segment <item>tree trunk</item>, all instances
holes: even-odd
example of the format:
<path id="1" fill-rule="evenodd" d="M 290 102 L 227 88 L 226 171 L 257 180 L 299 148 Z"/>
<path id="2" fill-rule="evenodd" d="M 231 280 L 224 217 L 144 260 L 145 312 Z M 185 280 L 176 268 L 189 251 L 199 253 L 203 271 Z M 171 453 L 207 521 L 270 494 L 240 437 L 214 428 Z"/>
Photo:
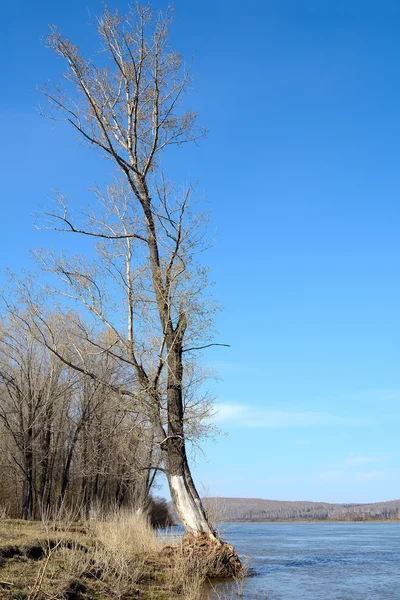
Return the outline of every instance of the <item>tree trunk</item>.
<path id="1" fill-rule="evenodd" d="M 168 415 L 168 436 L 165 446 L 166 450 L 165 463 L 170 491 L 174 506 L 187 533 L 194 534 L 206 534 L 212 538 L 216 539 L 215 533 L 209 523 L 200 499 L 195 487 L 191 476 L 186 453 L 183 420 L 183 409 L 182 386 L 183 373 L 182 356 L 182 347 L 174 331 L 174 338 L 168 348 L 168 376 L 167 393 Z"/>
<path id="2" fill-rule="evenodd" d="M 61 484 L 61 488 L 59 498 L 59 507 L 63 504 L 70 479 L 70 473 L 72 461 L 74 455 L 75 449 L 82 426 L 81 422 L 77 427 L 73 436 L 73 438 L 67 452 L 67 456 L 65 462 L 62 473 Z"/>
<path id="3" fill-rule="evenodd" d="M 245 575 L 245 571 L 239 558 L 234 548 L 231 544 L 221 541 L 217 536 L 208 520 L 199 495 L 194 484 L 188 463 L 186 452 L 183 419 L 183 406 L 182 383 L 183 379 L 182 342 L 183 333 L 174 331 L 172 336 L 167 341 L 168 371 L 167 394 L 168 416 L 168 435 L 163 447 L 164 459 L 170 491 L 174 506 L 185 530 L 183 545 L 191 555 L 195 551 L 202 563 L 208 577 L 233 577 Z"/>
<path id="4" fill-rule="evenodd" d="M 31 439 L 29 436 L 29 443 L 28 447 L 25 452 L 24 462 L 25 472 L 25 476 L 23 488 L 22 511 L 22 519 L 28 519 L 32 516 L 33 510 L 33 452 L 31 446 Z"/>
<path id="5" fill-rule="evenodd" d="M 42 510 L 46 505 L 46 495 L 49 479 L 49 473 L 52 433 L 52 419 L 53 415 L 52 404 L 51 402 L 46 406 L 45 417 L 45 428 L 43 434 L 43 456 L 41 469 L 40 484 L 39 496 Z"/>
<path id="6" fill-rule="evenodd" d="M 212 538 L 216 538 L 215 534 L 208 522 L 201 503 L 196 500 L 193 495 L 188 484 L 187 476 L 183 464 L 183 460 L 179 457 L 179 463 L 176 461 L 168 463 L 175 465 L 169 468 L 168 482 L 173 503 L 177 513 L 187 533 L 194 535 L 199 534 L 206 534 Z"/>

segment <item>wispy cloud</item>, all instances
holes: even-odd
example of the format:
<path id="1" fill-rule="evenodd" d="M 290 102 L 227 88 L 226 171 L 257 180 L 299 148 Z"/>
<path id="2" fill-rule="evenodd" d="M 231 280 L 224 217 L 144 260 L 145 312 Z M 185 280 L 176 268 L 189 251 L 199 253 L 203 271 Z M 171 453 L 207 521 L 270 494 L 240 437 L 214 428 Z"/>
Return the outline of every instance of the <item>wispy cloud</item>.
<path id="1" fill-rule="evenodd" d="M 366 470 L 367 466 L 387 461 L 389 457 L 381 456 L 368 456 L 352 453 L 343 460 L 336 461 L 327 469 L 319 473 L 319 480 L 326 482 L 341 482 L 352 483 L 357 482 L 361 483 L 366 482 L 395 480 L 399 478 L 399 473 L 391 470 L 383 469 L 376 469 Z"/>
<path id="2" fill-rule="evenodd" d="M 370 470 L 372 471 L 363 472 L 359 473 L 357 477 L 360 482 L 380 481 L 399 480 L 399 474 L 395 472 L 391 471 L 379 470 Z"/>
<path id="3" fill-rule="evenodd" d="M 362 483 L 384 481 L 390 481 L 399 480 L 400 476 L 398 472 L 386 470 L 373 470 L 358 472 L 342 470 L 330 470 L 319 473 L 319 479 L 324 482 L 329 483 Z"/>
<path id="4" fill-rule="evenodd" d="M 339 425 L 353 425 L 365 423 L 365 421 L 348 418 L 326 412 L 306 411 L 284 411 L 263 409 L 252 407 L 237 403 L 221 403 L 216 405 L 216 414 L 215 418 L 218 423 L 237 427 L 254 428 L 290 428 L 313 427 Z"/>
<path id="5" fill-rule="evenodd" d="M 374 464 L 383 460 L 385 460 L 381 457 L 369 456 L 361 456 L 351 455 L 344 460 L 344 465 L 350 467 L 356 467 L 369 464 Z"/>
<path id="6" fill-rule="evenodd" d="M 216 419 L 219 421 L 229 421 L 234 420 L 238 418 L 244 414 L 247 410 L 246 406 L 240 404 L 230 403 L 215 403 L 216 415 Z"/>
<path id="7" fill-rule="evenodd" d="M 212 360 L 207 363 L 210 368 L 214 370 L 223 375 L 253 375 L 259 373 L 258 367 L 254 365 L 245 364 L 241 362 L 222 360 Z"/>

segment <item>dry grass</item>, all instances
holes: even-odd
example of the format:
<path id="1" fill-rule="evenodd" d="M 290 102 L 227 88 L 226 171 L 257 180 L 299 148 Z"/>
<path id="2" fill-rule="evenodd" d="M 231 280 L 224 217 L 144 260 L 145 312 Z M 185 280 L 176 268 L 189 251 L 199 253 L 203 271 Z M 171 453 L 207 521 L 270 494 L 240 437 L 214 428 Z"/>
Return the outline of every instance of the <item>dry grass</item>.
<path id="1" fill-rule="evenodd" d="M 162 544 L 155 534 L 147 519 L 141 514 L 125 510 L 121 510 L 107 515 L 96 521 L 90 521 L 88 525 L 98 541 L 111 552 L 134 553 L 142 553 L 155 552 L 161 550 Z"/>
<path id="2" fill-rule="evenodd" d="M 178 596 L 190 600 L 200 600 L 204 595 L 204 585 L 206 578 L 207 567 L 205 562 L 197 560 L 193 554 L 187 553 L 180 541 L 174 549 L 175 551 L 169 564 L 169 568 L 166 569 L 165 576 L 166 587 Z"/>
<path id="3" fill-rule="evenodd" d="M 8 507 L 4 506 L 0 506 L 0 523 L 8 518 Z"/>
<path id="4" fill-rule="evenodd" d="M 160 552 L 161 546 L 147 520 L 141 515 L 126 511 L 122 511 L 99 521 L 91 521 L 89 525 L 95 540 L 95 545 L 93 553 L 93 567 L 92 571 L 100 573 L 100 579 L 110 587 L 119 598 L 127 595 L 149 577 L 149 563 L 150 557 Z"/>
<path id="5" fill-rule="evenodd" d="M 157 536 L 142 515 L 126 512 L 119 512 L 86 522 L 75 522 L 74 515 L 65 513 L 56 515 L 44 515 L 42 522 L 28 522 L 6 519 L 0 522 L 0 598 L 6 600 L 172 600 L 180 598 L 187 600 L 200 600 L 205 597 L 204 584 L 208 567 L 207 558 L 187 551 L 181 540 Z"/>

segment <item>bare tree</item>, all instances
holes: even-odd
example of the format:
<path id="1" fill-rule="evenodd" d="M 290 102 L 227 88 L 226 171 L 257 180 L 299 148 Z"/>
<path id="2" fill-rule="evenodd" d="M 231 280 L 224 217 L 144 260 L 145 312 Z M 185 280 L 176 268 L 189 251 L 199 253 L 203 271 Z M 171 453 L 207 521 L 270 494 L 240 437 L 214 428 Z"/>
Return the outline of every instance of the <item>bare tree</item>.
<path id="1" fill-rule="evenodd" d="M 50 482 L 51 445 L 55 422 L 60 418 L 60 404 L 76 383 L 77 377 L 66 378 L 64 364 L 34 340 L 21 325 L 21 321 L 11 317 L 9 323 L 3 324 L 0 342 L 0 418 L 6 431 L 16 450 L 11 456 L 23 479 L 21 510 L 22 519 L 35 517 L 38 506 L 44 501 Z"/>
<path id="2" fill-rule="evenodd" d="M 119 391 L 140 405 L 152 425 L 161 454 L 175 508 L 187 532 L 193 534 L 205 534 L 215 541 L 215 534 L 208 521 L 190 472 L 186 449 L 185 412 L 185 373 L 195 351 L 213 344 L 209 336 L 213 309 L 207 298 L 207 271 L 196 260 L 196 256 L 204 247 L 204 216 L 195 212 L 192 187 L 177 190 L 163 175 L 160 157 L 167 148 L 194 141 L 205 133 L 196 124 L 196 114 L 183 109 L 183 99 L 191 84 L 190 70 L 185 70 L 180 55 L 169 46 L 169 28 L 173 18 L 171 9 L 154 17 L 148 7 L 142 8 L 137 5 L 125 16 L 106 10 L 96 23 L 101 45 L 96 61 L 84 58 L 78 49 L 54 26 L 46 44 L 67 63 L 66 86 L 45 87 L 42 91 L 52 106 L 51 118 L 67 121 L 88 145 L 111 159 L 117 170 L 116 181 L 105 190 L 95 189 L 99 208 L 88 212 L 79 220 L 69 213 L 67 199 L 57 196 L 58 209 L 47 213 L 48 220 L 37 226 L 92 237 L 96 242 L 97 257 L 92 263 L 81 257 L 70 258 L 40 251 L 38 257 L 45 269 L 57 274 L 64 284 L 63 294 L 82 303 L 91 315 L 106 327 L 109 333 L 109 344 L 99 344 L 87 330 L 81 333 L 98 352 L 106 352 L 132 369 L 134 384 Z M 120 297 L 111 297 L 110 290 L 118 286 Z M 57 351 L 48 337 L 46 343 Z M 123 319 L 119 313 L 123 299 Z M 87 374 L 86 367 L 75 365 Z"/>
<path id="3" fill-rule="evenodd" d="M 42 510 L 51 510 L 62 505 L 81 509 L 87 516 L 94 507 L 103 511 L 116 505 L 144 509 L 151 507 L 150 495 L 160 463 L 160 450 L 154 443 L 154 435 L 148 419 L 132 405 L 130 399 L 119 393 L 119 388 L 130 384 L 126 368 L 106 352 L 96 352 L 78 335 L 84 325 L 82 319 L 73 319 L 73 313 L 46 314 L 42 308 L 40 320 L 32 318 L 37 312 L 29 305 L 29 311 L 20 312 L 8 294 L 8 318 L 0 325 L 0 506 L 8 505 L 12 514 L 28 518 L 37 517 Z M 77 362 L 77 356 L 81 357 L 91 376 L 69 366 L 71 360 Z M 53 352 L 44 342 L 43 327 L 52 338 Z M 100 334 L 96 340 L 101 344 L 104 337 Z M 64 360 L 58 358 L 56 353 L 61 353 Z"/>

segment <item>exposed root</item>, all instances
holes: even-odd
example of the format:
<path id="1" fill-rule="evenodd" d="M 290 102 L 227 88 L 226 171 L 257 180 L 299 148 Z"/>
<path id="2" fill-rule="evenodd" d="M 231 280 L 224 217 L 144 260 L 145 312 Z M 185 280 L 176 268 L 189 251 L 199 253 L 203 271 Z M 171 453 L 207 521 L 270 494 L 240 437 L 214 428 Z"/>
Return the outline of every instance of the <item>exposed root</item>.
<path id="1" fill-rule="evenodd" d="M 205 533 L 187 534 L 183 537 L 182 545 L 183 552 L 193 557 L 193 563 L 203 565 L 204 571 L 204 576 L 210 578 L 240 578 L 246 576 L 246 570 L 241 561 L 234 547 L 228 543 L 212 537 Z"/>

